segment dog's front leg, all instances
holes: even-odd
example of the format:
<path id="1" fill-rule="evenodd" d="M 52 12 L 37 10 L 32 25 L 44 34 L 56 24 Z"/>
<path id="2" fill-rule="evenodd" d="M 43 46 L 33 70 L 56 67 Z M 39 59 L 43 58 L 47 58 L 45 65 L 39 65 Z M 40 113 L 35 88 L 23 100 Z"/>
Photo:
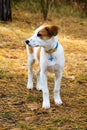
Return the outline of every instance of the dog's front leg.
<path id="1" fill-rule="evenodd" d="M 36 89 L 38 90 L 42 90 L 41 86 L 40 75 L 40 70 L 38 70 L 37 77 L 37 82 Z"/>
<path id="2" fill-rule="evenodd" d="M 55 104 L 60 105 L 58 104 L 62 104 L 62 101 L 60 95 L 60 85 L 62 76 L 62 72 L 59 72 L 55 74 L 56 78 L 55 76 L 55 80 L 54 93 L 54 98 Z"/>
<path id="3" fill-rule="evenodd" d="M 46 71 L 42 70 L 40 72 L 41 86 L 43 94 L 43 102 L 42 107 L 45 108 L 50 108 L 50 103 L 49 96 L 49 92 L 47 84 L 47 75 Z"/>
<path id="4" fill-rule="evenodd" d="M 29 57 L 28 60 L 28 78 L 27 89 L 33 89 L 33 73 L 32 69 L 34 61 L 32 57 Z"/>

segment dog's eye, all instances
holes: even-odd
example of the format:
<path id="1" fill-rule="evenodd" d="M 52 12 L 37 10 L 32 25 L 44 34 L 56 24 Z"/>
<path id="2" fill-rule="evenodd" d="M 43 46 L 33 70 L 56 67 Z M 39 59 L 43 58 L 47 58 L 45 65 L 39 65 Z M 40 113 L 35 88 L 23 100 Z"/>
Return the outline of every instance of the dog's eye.
<path id="1" fill-rule="evenodd" d="M 42 35 L 38 33 L 37 36 L 39 37 L 43 36 Z"/>

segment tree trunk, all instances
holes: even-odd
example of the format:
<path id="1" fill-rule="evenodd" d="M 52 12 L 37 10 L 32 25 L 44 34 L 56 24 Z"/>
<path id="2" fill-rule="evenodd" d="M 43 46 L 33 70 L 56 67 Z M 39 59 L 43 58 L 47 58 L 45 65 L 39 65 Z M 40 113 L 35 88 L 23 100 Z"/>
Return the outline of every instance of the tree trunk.
<path id="1" fill-rule="evenodd" d="M 11 5 L 10 0 L 0 0 L 0 20 L 5 21 L 12 21 L 12 16 L 11 9 Z"/>
<path id="2" fill-rule="evenodd" d="M 42 11 L 44 20 L 48 19 L 47 18 L 47 17 L 50 7 L 54 0 L 40 0 L 41 2 Z"/>

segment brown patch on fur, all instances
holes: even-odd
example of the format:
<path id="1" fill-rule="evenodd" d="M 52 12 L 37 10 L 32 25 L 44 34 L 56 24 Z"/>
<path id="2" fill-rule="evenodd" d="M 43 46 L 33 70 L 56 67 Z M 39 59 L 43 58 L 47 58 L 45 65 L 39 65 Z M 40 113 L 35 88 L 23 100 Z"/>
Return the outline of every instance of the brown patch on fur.
<path id="1" fill-rule="evenodd" d="M 37 58 L 40 62 L 40 55 L 41 47 L 39 47 L 37 53 Z"/>
<path id="2" fill-rule="evenodd" d="M 47 26 L 49 27 L 45 27 L 45 28 L 51 37 L 52 36 L 56 36 L 58 32 L 58 29 L 60 29 L 56 26 Z"/>
<path id="3" fill-rule="evenodd" d="M 46 40 L 50 39 L 52 37 L 48 32 L 45 27 L 44 29 L 43 27 L 43 29 L 39 31 L 37 35 L 41 38 L 41 39 Z"/>
<path id="4" fill-rule="evenodd" d="M 48 40 L 49 39 L 53 36 L 56 36 L 58 32 L 58 29 L 60 29 L 56 26 L 49 26 L 51 25 L 44 27 L 43 29 L 38 32 L 37 36 L 44 40 Z"/>
<path id="5" fill-rule="evenodd" d="M 29 52 L 32 54 L 34 52 L 32 47 L 29 47 Z"/>
<path id="6" fill-rule="evenodd" d="M 33 60 L 31 64 L 31 68 L 35 62 L 35 60 Z"/>

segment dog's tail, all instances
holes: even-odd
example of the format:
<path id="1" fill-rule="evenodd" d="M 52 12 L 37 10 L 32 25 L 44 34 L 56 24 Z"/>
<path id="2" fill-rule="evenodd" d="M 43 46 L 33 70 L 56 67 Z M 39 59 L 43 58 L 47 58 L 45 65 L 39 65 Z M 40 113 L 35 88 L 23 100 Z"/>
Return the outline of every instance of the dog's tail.
<path id="1" fill-rule="evenodd" d="M 27 43 L 26 45 L 26 50 L 28 57 L 29 55 L 29 49 Z"/>

